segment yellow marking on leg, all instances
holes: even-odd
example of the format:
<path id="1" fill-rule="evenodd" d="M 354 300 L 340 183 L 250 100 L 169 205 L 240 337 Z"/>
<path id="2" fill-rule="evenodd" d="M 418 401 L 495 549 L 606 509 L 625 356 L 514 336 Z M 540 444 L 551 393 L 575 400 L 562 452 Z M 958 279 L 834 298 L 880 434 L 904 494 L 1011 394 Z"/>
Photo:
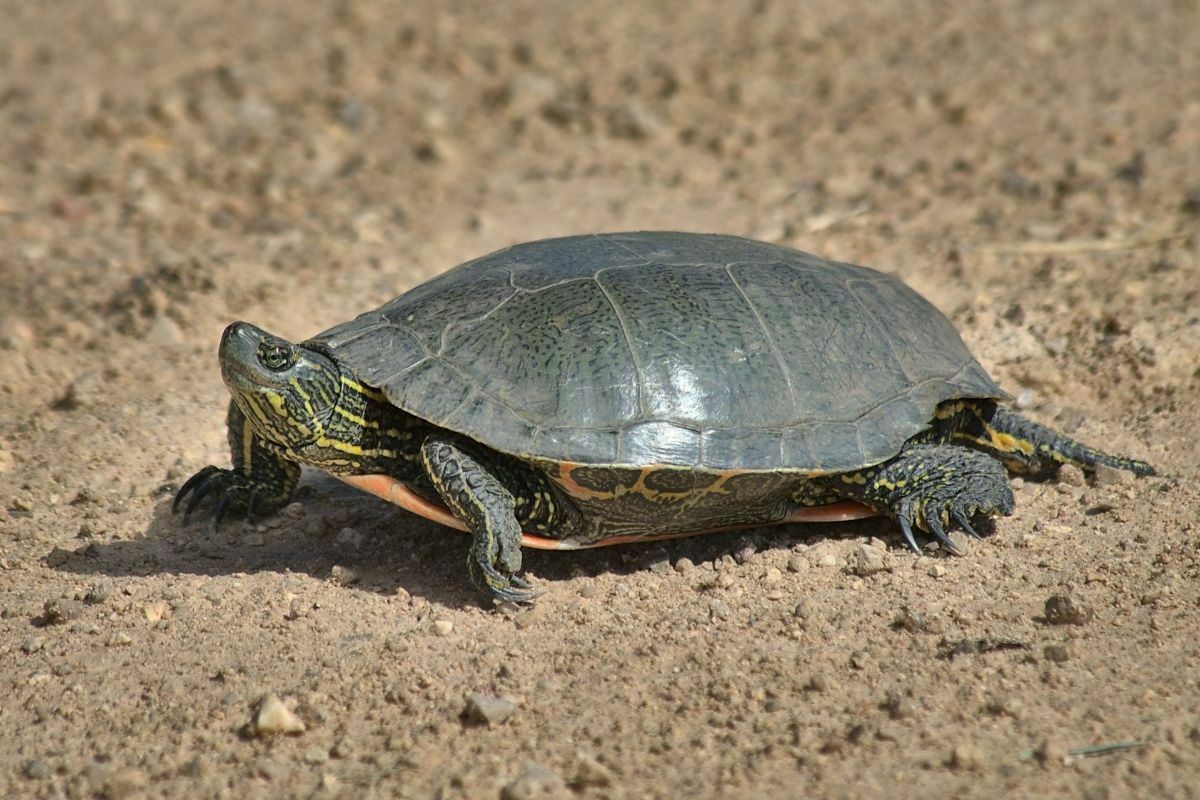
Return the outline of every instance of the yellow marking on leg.
<path id="1" fill-rule="evenodd" d="M 252 473 L 252 458 L 254 435 L 255 435 L 252 427 L 247 421 L 243 421 L 242 442 L 243 470 L 243 474 L 249 477 Z"/>

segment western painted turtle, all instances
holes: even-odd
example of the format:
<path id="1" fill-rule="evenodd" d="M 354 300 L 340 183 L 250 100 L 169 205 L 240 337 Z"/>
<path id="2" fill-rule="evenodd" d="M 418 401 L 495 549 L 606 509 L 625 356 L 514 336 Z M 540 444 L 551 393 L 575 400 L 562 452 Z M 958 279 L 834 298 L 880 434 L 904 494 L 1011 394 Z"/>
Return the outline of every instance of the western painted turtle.
<path id="1" fill-rule="evenodd" d="M 567 237 L 517 245 L 459 266 L 371 311 L 296 345 L 241 321 L 226 328 L 219 349 L 220 370 L 233 398 L 227 418 L 233 469 L 206 466 L 182 486 L 174 503 L 190 512 L 209 494 L 220 497 L 214 512 L 269 513 L 289 501 L 304 463 L 327 471 L 433 519 L 454 522 L 472 534 L 467 567 L 473 583 L 495 599 L 521 601 L 535 595 L 519 572 L 522 543 L 578 547 L 809 518 L 833 518 L 878 513 L 895 519 L 915 550 L 914 525 L 954 549 L 945 531 L 956 526 L 974 535 L 976 526 L 1014 507 L 1006 472 L 1044 478 L 1066 462 L 1087 470 L 1098 464 L 1154 475 L 1150 464 L 1098 452 L 1005 408 L 1006 395 L 974 359 L 948 319 L 900 280 L 865 267 L 827 261 L 785 247 L 724 235 L 644 232 Z"/>

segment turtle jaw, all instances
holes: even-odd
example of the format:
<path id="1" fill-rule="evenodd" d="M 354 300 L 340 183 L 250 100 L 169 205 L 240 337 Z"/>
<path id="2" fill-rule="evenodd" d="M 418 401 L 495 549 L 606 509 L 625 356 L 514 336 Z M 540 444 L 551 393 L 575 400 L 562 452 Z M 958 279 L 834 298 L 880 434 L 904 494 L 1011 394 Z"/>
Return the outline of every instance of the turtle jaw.
<path id="1" fill-rule="evenodd" d="M 218 355 L 223 379 L 237 405 L 260 437 L 291 452 L 296 452 L 321 440 L 339 397 L 341 383 L 339 369 L 331 359 L 310 349 L 298 346 L 245 322 L 235 322 L 227 327 L 222 336 Z"/>

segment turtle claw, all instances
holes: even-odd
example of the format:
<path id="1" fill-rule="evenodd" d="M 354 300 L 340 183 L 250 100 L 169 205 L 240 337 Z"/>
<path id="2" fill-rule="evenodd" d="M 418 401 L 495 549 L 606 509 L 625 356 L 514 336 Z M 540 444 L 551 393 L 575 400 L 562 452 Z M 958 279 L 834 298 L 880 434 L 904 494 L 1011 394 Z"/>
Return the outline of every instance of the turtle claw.
<path id="1" fill-rule="evenodd" d="M 291 486 L 286 486 L 286 493 L 274 494 L 272 485 L 252 478 L 233 470 L 220 468 L 210 465 L 200 470 L 181 486 L 172 504 L 173 514 L 183 505 L 185 524 L 209 495 L 218 497 L 213 513 L 213 529 L 217 530 L 221 522 L 229 513 L 242 512 L 249 521 L 259 512 L 271 511 L 283 504 L 290 493 Z"/>
<path id="2" fill-rule="evenodd" d="M 468 561 L 468 569 L 472 583 L 483 592 L 493 599 L 501 602 L 522 603 L 529 603 L 542 594 L 542 591 L 534 589 L 531 584 L 515 574 L 504 574 L 489 562 L 475 557 L 473 552 Z"/>

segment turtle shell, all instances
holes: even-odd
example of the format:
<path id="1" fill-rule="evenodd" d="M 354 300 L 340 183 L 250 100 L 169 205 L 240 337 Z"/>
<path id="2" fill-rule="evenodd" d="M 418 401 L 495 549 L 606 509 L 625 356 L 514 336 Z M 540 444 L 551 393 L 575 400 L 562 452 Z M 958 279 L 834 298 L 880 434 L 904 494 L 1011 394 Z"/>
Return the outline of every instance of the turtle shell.
<path id="1" fill-rule="evenodd" d="M 716 470 L 793 470 L 813 474 L 837 473 L 881 462 L 895 455 L 909 438 L 928 427 L 938 403 L 959 397 L 1007 398 L 969 352 L 953 326 L 935 307 L 897 279 L 866 267 L 828 261 L 785 247 L 730 236 L 667 232 L 634 232 L 566 237 L 516 245 L 461 265 L 312 340 L 406 412 L 523 459 L 638 467 L 664 465 Z"/>

